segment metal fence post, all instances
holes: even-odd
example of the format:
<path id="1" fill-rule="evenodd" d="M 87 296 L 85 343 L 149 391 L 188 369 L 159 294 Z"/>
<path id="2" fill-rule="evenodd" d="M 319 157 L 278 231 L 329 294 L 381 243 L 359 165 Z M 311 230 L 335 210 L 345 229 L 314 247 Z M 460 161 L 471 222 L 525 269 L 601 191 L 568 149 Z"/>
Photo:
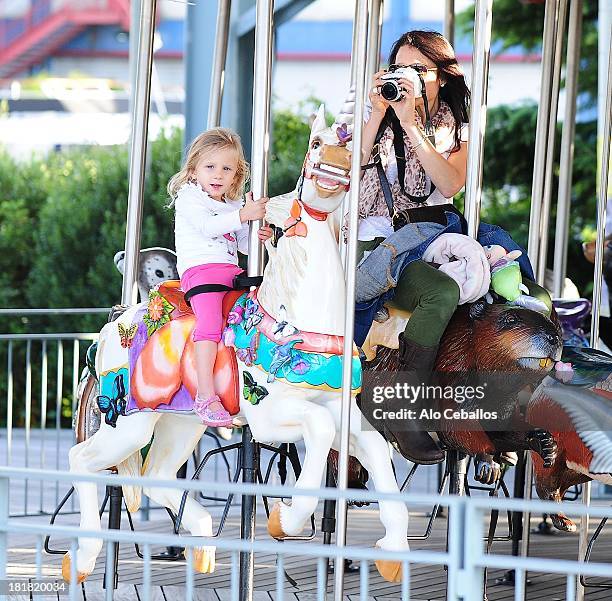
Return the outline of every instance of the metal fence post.
<path id="1" fill-rule="evenodd" d="M 9 486 L 10 482 L 8 477 L 0 477 L 0 580 L 5 579 L 8 560 L 8 528 L 9 506 Z"/>

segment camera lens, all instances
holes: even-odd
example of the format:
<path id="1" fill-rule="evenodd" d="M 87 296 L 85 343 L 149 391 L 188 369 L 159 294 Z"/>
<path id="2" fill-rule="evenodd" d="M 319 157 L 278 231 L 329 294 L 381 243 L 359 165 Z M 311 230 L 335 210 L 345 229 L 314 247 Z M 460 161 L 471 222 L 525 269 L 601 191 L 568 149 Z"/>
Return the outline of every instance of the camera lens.
<path id="1" fill-rule="evenodd" d="M 384 82 L 380 88 L 380 93 L 382 97 L 386 100 L 390 102 L 396 101 L 401 99 L 402 95 L 398 84 L 394 80 Z"/>

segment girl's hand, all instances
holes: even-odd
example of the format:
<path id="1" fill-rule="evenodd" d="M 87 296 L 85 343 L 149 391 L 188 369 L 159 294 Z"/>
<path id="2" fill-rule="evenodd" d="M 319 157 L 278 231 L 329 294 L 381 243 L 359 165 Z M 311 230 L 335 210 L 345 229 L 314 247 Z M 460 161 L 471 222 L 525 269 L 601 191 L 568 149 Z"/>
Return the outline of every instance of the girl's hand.
<path id="1" fill-rule="evenodd" d="M 244 207 L 239 211 L 241 223 L 244 223 L 248 221 L 252 221 L 261 219 L 265 216 L 266 204 L 270 198 L 266 197 L 263 197 L 256 201 L 254 201 L 252 191 L 246 194 L 246 201 Z"/>
<path id="2" fill-rule="evenodd" d="M 260 241 L 264 242 L 268 240 L 272 237 L 273 233 L 272 227 L 268 226 L 262 226 L 258 231 L 258 237 Z"/>
<path id="3" fill-rule="evenodd" d="M 376 118 L 382 119 L 387 109 L 391 104 L 380 95 L 380 87 L 384 82 L 380 77 L 386 73 L 386 70 L 381 70 L 374 74 L 372 81 L 372 85 L 369 92 L 369 98 L 372 105 L 372 116 Z"/>

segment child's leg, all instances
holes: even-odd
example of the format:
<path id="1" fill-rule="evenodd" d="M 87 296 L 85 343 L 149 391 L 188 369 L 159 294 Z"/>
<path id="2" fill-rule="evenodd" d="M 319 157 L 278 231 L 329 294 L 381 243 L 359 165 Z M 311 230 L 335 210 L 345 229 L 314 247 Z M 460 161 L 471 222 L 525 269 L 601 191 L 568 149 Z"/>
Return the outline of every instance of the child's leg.
<path id="1" fill-rule="evenodd" d="M 194 407 L 204 422 L 212 426 L 214 421 L 231 421 L 229 415 L 215 395 L 213 373 L 217 350 L 217 345 L 221 338 L 223 325 L 222 304 L 226 292 L 210 292 L 195 295 L 191 298 L 190 303 L 196 317 L 196 326 L 193 333 L 193 339 L 195 343 L 196 363 L 196 370 L 198 385 L 198 394 Z M 182 280 L 182 289 L 186 291 L 198 285 L 213 283 L 231 285 L 234 276 L 242 271 L 239 267 L 231 265 L 214 265 L 210 264 L 191 269 L 186 272 Z"/>

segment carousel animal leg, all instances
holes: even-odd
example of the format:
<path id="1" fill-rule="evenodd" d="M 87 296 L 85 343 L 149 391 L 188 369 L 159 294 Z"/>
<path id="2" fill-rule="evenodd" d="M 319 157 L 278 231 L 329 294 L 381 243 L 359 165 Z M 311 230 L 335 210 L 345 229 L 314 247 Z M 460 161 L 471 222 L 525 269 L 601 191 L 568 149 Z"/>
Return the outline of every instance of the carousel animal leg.
<path id="1" fill-rule="evenodd" d="M 127 417 L 123 417 L 118 420 L 114 429 L 103 421 L 100 428 L 92 437 L 72 447 L 69 453 L 70 471 L 76 474 L 94 474 L 114 466 L 128 458 L 132 453 L 137 452 L 150 441 L 155 424 L 162 415 L 152 412 L 143 412 Z M 80 512 L 80 528 L 86 530 L 101 530 L 98 503 L 97 487 L 95 483 L 75 482 L 74 486 L 79 498 Z M 78 546 L 76 556 L 76 570 L 78 583 L 84 580 L 94 571 L 95 563 L 103 544 L 102 539 L 78 538 Z M 65 580 L 70 581 L 71 563 L 72 559 L 69 551 L 64 557 L 62 565 L 62 574 Z"/>
<path id="2" fill-rule="evenodd" d="M 333 417 L 327 408 L 303 399 L 299 392 L 292 395 L 290 391 L 279 403 L 277 396 L 269 404 L 267 398 L 247 414 L 247 419 L 256 440 L 280 440 L 291 441 L 303 438 L 305 446 L 305 458 L 300 475 L 295 484 L 295 488 L 317 488 L 321 486 L 326 467 L 327 459 L 336 431 Z M 294 496 L 291 505 L 276 503 L 271 512 L 268 522 L 268 530 L 271 536 L 278 539 L 299 534 L 303 529 L 316 508 L 318 501 L 318 497 Z"/>
<path id="3" fill-rule="evenodd" d="M 369 473 L 373 480 L 376 491 L 387 493 L 400 493 L 392 466 L 387 444 L 380 434 L 374 431 L 355 431 L 353 453 Z M 376 546 L 386 550 L 408 550 L 407 536 L 409 515 L 406 505 L 400 501 L 381 500 L 379 503 L 380 519 L 385 528 L 385 536 L 377 541 Z M 375 565 L 382 577 L 389 582 L 402 582 L 402 561 L 378 560 Z M 355 416 L 350 421 L 360 428 L 359 416 Z"/>
<path id="4" fill-rule="evenodd" d="M 381 434 L 373 430 L 362 430 L 362 415 L 353 397 L 351 401 L 351 446 L 350 451 L 360 462 L 369 473 L 373 481 L 376 491 L 387 493 L 400 493 L 393 468 L 388 446 Z M 409 513 L 406 505 L 400 501 L 381 500 L 379 504 L 380 518 L 385 528 L 385 536 L 376 542 L 376 546 L 386 550 L 400 551 L 409 549 L 407 537 Z M 400 582 L 402 578 L 402 561 L 378 560 L 376 564 L 378 571 L 385 580 L 392 582 Z M 340 425 L 341 406 L 339 401 L 335 400 L 327 405 L 334 417 L 338 429 Z M 337 439 L 333 447 L 338 448 Z"/>
<path id="5" fill-rule="evenodd" d="M 143 475 L 159 479 L 174 480 L 179 469 L 188 459 L 207 428 L 194 416 L 183 416 L 167 414 L 154 430 L 154 438 L 145 462 Z M 188 495 L 183 515 L 183 524 L 193 536 L 213 536 L 211 514 L 199 503 Z M 182 496 L 182 490 L 154 487 L 146 487 L 143 491 L 151 500 L 178 513 Z M 194 549 L 193 565 L 195 570 L 201 573 L 212 573 L 215 568 L 215 546 L 207 546 Z"/>

